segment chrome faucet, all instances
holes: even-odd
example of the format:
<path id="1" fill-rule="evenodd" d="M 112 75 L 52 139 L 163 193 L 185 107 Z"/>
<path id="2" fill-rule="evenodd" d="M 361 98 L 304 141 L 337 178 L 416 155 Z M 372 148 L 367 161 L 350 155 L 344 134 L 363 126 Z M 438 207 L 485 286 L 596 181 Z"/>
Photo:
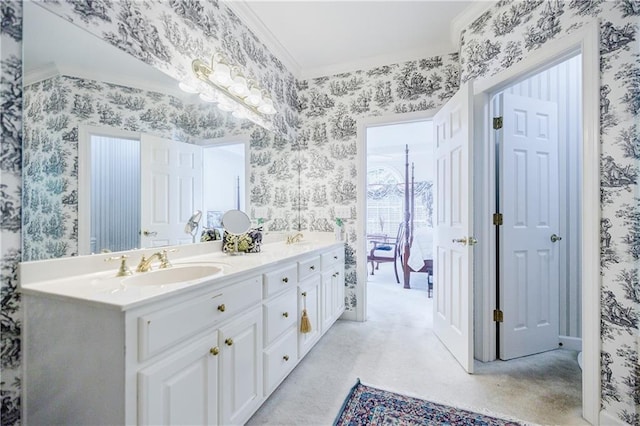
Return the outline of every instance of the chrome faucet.
<path id="1" fill-rule="evenodd" d="M 148 258 L 143 255 L 136 269 L 136 272 L 148 272 L 151 268 L 151 263 L 157 258 L 160 262 L 159 268 L 162 269 L 168 268 L 172 266 L 168 259 L 168 250 L 162 250 L 161 252 L 157 252 L 148 257 Z M 174 249 L 169 251 L 175 251 Z"/>
<path id="2" fill-rule="evenodd" d="M 291 244 L 301 242 L 299 241 L 303 238 L 303 234 L 299 232 L 294 235 L 291 236 L 291 235 L 287 237 L 286 242 L 286 244 Z"/>

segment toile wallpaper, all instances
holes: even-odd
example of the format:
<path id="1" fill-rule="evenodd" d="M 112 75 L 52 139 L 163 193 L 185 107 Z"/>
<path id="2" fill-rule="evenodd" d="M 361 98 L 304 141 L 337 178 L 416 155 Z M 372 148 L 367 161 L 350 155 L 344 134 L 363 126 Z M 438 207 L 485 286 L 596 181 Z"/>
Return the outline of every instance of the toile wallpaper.
<path id="1" fill-rule="evenodd" d="M 251 137 L 251 200 L 275 213 L 268 226 L 278 229 L 332 230 L 335 214 L 328 205 L 349 206 L 355 216 L 356 120 L 363 117 L 439 108 L 457 89 L 459 81 L 481 80 L 513 65 L 553 38 L 560 38 L 596 18 L 601 22 L 601 81 L 602 205 L 601 239 L 602 303 L 602 408 L 628 424 L 640 424 L 640 369 L 637 338 L 640 318 L 640 288 L 637 265 L 640 254 L 640 214 L 638 207 L 638 164 L 640 156 L 638 122 L 640 91 L 640 54 L 638 50 L 638 23 L 640 8 L 637 0 L 607 1 L 501 0 L 462 31 L 460 53 L 298 82 L 224 5 L 216 1 L 156 0 L 110 2 L 106 0 L 84 3 L 61 0 L 45 4 L 102 38 L 177 78 L 193 56 L 207 56 L 212 45 L 240 64 L 244 63 L 271 90 L 277 111 L 272 125 L 280 137 L 271 138 L 259 130 Z M 1 86 L 3 105 L 0 166 L 1 262 L 1 348 L 2 376 L 0 386 L 2 423 L 7 425 L 20 423 L 20 304 L 15 266 L 21 258 L 22 103 L 21 0 L 8 0 L 0 3 L 3 20 L 0 34 Z M 351 243 L 347 250 L 347 306 L 352 310 L 357 306 L 355 256 Z M 358 241 L 353 220 L 347 223 L 349 242 Z M 300 171 L 301 181 L 286 181 Z M 291 190 L 296 183 L 302 187 L 300 193 Z M 299 158 L 291 153 L 299 148 L 303 155 Z M 301 215 L 290 213 L 300 208 Z"/>
<path id="2" fill-rule="evenodd" d="M 246 120 L 238 120 L 209 103 L 189 103 L 170 95 L 74 77 L 58 76 L 24 88 L 23 195 L 23 260 L 36 260 L 78 255 L 77 233 L 78 219 L 78 126 L 85 125 L 114 128 L 150 134 L 169 139 L 190 143 L 237 135 L 249 135 L 252 174 L 267 175 L 273 165 L 271 159 L 252 154 L 263 149 L 281 147 L 283 139 Z M 269 202 L 255 197 L 253 206 L 260 206 Z M 292 206 L 283 202 L 283 208 Z"/>
<path id="3" fill-rule="evenodd" d="M 602 408 L 628 424 L 640 424 L 640 368 L 637 337 L 640 333 L 640 287 L 638 273 L 638 262 L 640 258 L 640 222 L 638 177 L 640 156 L 640 137 L 638 130 L 640 107 L 640 53 L 638 35 L 640 16 L 640 5 L 637 0 L 595 1 L 580 1 L 532 0 L 524 1 L 502 0 L 479 17 L 462 32 L 460 48 L 461 81 L 481 80 L 513 65 L 549 41 L 563 36 L 599 18 L 600 22 L 601 85 L 600 89 L 601 137 L 601 201 L 602 347 Z"/>
<path id="4" fill-rule="evenodd" d="M 297 144 L 300 151 L 300 204 L 301 218 L 300 229 L 314 231 L 334 231 L 335 206 L 348 206 L 351 211 L 351 219 L 345 221 L 347 238 L 345 285 L 346 309 L 353 314 L 358 306 L 358 281 L 356 263 L 356 251 L 359 236 L 356 231 L 357 157 L 359 148 L 357 142 L 357 120 L 367 117 L 422 111 L 435 110 L 457 91 L 459 84 L 458 54 L 452 54 L 410 61 L 298 82 L 298 95 L 301 126 L 298 131 Z"/>
<path id="5" fill-rule="evenodd" d="M 21 355 L 20 350 L 21 328 L 21 312 L 20 295 L 18 291 L 17 265 L 21 258 L 21 208 L 22 150 L 22 2 L 13 0 L 0 3 L 0 11 L 2 15 L 2 25 L 0 31 L 0 98 L 2 102 L 0 124 L 1 132 L 0 155 L 0 321 L 0 396 L 2 403 L 0 410 L 0 423 L 4 425 L 20 424 Z"/>

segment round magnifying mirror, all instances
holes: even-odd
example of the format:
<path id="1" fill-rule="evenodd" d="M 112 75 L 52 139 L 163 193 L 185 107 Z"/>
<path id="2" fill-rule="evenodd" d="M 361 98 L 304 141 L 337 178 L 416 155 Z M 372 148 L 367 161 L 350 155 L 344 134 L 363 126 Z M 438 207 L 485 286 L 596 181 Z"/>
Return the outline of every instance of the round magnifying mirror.
<path id="1" fill-rule="evenodd" d="M 247 214 L 242 211 L 238 210 L 228 210 L 223 216 L 221 220 L 223 226 L 227 232 L 231 234 L 238 235 L 242 234 L 246 232 L 250 229 L 251 221 Z"/>
<path id="2" fill-rule="evenodd" d="M 251 223 L 250 218 L 243 212 L 239 210 L 228 210 L 223 216 L 221 220 L 223 226 L 226 232 L 233 235 L 239 235 L 243 234 L 249 230 Z M 245 253 L 238 251 L 238 241 L 239 237 L 236 237 L 233 246 L 235 247 L 231 250 L 227 249 L 227 254 L 232 255 L 240 255 Z"/>

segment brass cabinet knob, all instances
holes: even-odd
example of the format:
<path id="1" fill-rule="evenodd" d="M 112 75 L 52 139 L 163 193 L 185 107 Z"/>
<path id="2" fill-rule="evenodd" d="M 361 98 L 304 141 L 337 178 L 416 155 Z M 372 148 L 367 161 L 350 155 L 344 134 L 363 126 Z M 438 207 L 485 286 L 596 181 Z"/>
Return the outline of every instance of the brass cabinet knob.
<path id="1" fill-rule="evenodd" d="M 233 340 L 231 338 L 227 338 L 225 341 L 225 344 L 229 346 L 232 346 L 233 344 Z"/>
<path id="2" fill-rule="evenodd" d="M 220 351 L 218 347 L 216 346 L 214 347 L 212 347 L 209 352 L 210 352 L 211 355 L 216 356 L 218 355 Z"/>
<path id="3" fill-rule="evenodd" d="M 282 312 L 282 316 L 285 318 L 288 318 L 289 315 L 288 312 L 284 312 L 283 314 Z"/>
<path id="4" fill-rule="evenodd" d="M 288 355 L 284 355 L 283 358 L 284 361 L 288 361 L 289 360 L 289 356 Z"/>
<path id="5" fill-rule="evenodd" d="M 300 294 L 304 297 L 308 296 L 307 295 L 307 292 L 303 292 Z"/>
<path id="6" fill-rule="evenodd" d="M 217 307 L 218 311 L 223 312 L 225 312 L 226 308 L 225 304 L 222 304 Z"/>
<path id="7" fill-rule="evenodd" d="M 282 282 L 287 283 L 288 283 L 288 277 L 284 277 L 283 279 L 282 277 Z"/>
<path id="8" fill-rule="evenodd" d="M 338 260 L 338 256 L 334 256 L 332 257 L 336 260 Z"/>
<path id="9" fill-rule="evenodd" d="M 312 265 L 308 268 L 311 270 L 315 270 L 315 266 L 313 265 Z"/>

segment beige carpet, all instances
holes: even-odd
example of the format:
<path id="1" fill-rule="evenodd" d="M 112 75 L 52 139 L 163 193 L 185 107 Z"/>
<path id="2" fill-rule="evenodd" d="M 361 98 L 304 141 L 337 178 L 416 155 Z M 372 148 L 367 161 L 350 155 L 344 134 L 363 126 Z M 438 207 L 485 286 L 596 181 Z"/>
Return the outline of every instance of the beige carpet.
<path id="1" fill-rule="evenodd" d="M 412 290 L 405 290 L 395 283 L 392 265 L 381 265 L 381 272 L 370 278 L 368 298 L 368 322 L 339 321 L 335 324 L 249 421 L 248 425 L 331 425 L 350 389 L 359 377 L 365 384 L 433 401 L 469 409 L 517 418 L 530 423 L 562 425 L 587 424 L 581 417 L 581 373 L 576 360 L 576 351 L 559 350 L 505 362 L 475 363 L 476 374 L 467 375 L 431 331 L 432 299 L 427 298 L 425 274 L 412 274 Z"/>

